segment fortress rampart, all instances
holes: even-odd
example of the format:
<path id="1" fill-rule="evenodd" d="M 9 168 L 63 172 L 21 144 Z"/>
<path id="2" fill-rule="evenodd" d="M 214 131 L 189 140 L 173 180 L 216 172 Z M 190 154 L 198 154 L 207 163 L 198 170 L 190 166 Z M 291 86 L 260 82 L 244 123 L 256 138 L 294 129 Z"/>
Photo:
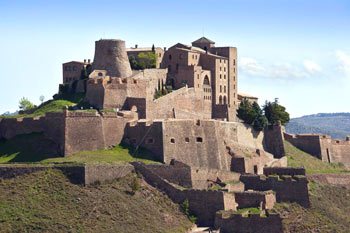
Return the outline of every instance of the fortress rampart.
<path id="1" fill-rule="evenodd" d="M 248 232 L 261 233 L 267 233 L 265 232 L 273 233 L 283 233 L 282 220 L 278 214 L 269 214 L 267 211 L 267 216 L 265 217 L 260 216 L 260 214 L 250 214 L 246 217 L 244 217 L 240 214 L 234 214 L 233 212 L 225 213 L 217 212 L 215 220 L 215 228 L 220 229 L 220 233 L 244 233 Z"/>
<path id="2" fill-rule="evenodd" d="M 270 176 L 265 179 L 263 177 L 256 175 L 241 175 L 240 179 L 245 185 L 245 189 L 248 190 L 250 189 L 258 191 L 265 191 L 272 190 L 276 192 L 276 198 L 277 202 L 296 202 L 301 205 L 305 207 L 309 207 L 310 205 L 308 193 L 308 188 L 307 184 L 308 182 L 306 177 L 294 176 L 295 177 L 287 176 L 281 176 L 281 180 L 278 176 Z"/>
<path id="3" fill-rule="evenodd" d="M 133 164 L 135 168 L 135 170 L 140 172 L 144 177 L 147 182 L 153 186 L 163 191 L 176 203 L 182 204 L 187 199 L 189 202 L 189 207 L 191 214 L 192 214 L 199 218 L 197 224 L 200 226 L 213 226 L 215 219 L 215 211 L 221 210 L 236 209 L 236 204 L 233 195 L 226 193 L 217 191 L 195 190 L 181 190 L 176 188 L 161 178 L 141 163 L 134 162 Z"/>
<path id="4" fill-rule="evenodd" d="M 305 169 L 303 168 L 285 167 L 266 167 L 263 169 L 263 173 L 265 176 L 274 175 L 282 176 L 284 175 L 295 176 L 300 175 L 305 176 L 306 174 Z"/>
<path id="5" fill-rule="evenodd" d="M 289 142 L 298 148 L 320 159 L 325 162 L 332 163 L 343 163 L 346 169 L 350 169 L 350 139 L 348 138 L 345 140 L 335 139 L 331 139 L 331 137 L 327 135 L 309 134 L 294 135 L 292 134 L 284 133 L 284 138 Z"/>

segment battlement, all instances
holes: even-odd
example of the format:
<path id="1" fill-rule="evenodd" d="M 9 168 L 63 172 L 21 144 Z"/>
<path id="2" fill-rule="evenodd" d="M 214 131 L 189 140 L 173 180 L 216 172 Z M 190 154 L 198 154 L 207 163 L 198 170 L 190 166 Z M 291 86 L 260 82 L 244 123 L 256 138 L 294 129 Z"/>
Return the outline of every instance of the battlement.
<path id="1" fill-rule="evenodd" d="M 105 85 L 103 86 L 110 84 L 124 85 L 124 86 L 128 84 L 138 84 L 138 80 L 134 79 L 126 78 L 120 78 L 105 76 L 107 77 L 89 79 L 87 82 L 88 85 Z"/>
<path id="2" fill-rule="evenodd" d="M 284 167 L 264 167 L 263 170 L 264 175 L 268 176 L 271 175 L 280 175 L 278 176 L 284 175 L 288 175 L 292 176 L 299 175 L 304 175 L 305 177 L 305 170 L 304 168 L 300 168 Z"/>
<path id="3" fill-rule="evenodd" d="M 220 230 L 220 232 L 225 233 L 230 233 L 232 232 L 237 233 L 246 232 L 263 233 L 267 232 L 272 233 L 283 233 L 282 220 L 279 214 L 273 214 L 266 211 L 266 215 L 258 214 L 250 214 L 246 215 L 234 213 L 233 211 L 224 212 L 222 211 L 217 211 L 215 218 L 215 228 Z"/>

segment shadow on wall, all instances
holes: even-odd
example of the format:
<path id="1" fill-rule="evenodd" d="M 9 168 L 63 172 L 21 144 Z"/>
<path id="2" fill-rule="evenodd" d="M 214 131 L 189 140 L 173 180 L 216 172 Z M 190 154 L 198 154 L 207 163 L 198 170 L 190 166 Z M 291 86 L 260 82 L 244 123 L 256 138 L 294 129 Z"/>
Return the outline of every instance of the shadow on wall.
<path id="1" fill-rule="evenodd" d="M 119 145 L 124 149 L 127 149 L 129 154 L 134 158 L 141 159 L 145 159 L 154 161 L 158 162 L 162 162 L 157 155 L 156 157 L 155 154 L 149 150 L 147 149 L 142 147 L 136 148 L 131 145 L 127 144 L 124 139 L 124 141 Z"/>
<path id="2" fill-rule="evenodd" d="M 244 127 L 248 130 L 252 129 L 251 131 L 252 135 L 255 139 L 258 138 L 259 134 L 263 131 L 252 130 L 254 129 L 251 128 L 253 127 L 247 124 L 243 123 Z"/>
<path id="3" fill-rule="evenodd" d="M 0 140 L 0 162 L 37 162 L 48 158 L 59 157 L 57 145 L 52 141 L 45 138 L 42 133 L 30 133 L 32 134 L 18 135 L 13 138 L 9 140 L 4 139 Z"/>

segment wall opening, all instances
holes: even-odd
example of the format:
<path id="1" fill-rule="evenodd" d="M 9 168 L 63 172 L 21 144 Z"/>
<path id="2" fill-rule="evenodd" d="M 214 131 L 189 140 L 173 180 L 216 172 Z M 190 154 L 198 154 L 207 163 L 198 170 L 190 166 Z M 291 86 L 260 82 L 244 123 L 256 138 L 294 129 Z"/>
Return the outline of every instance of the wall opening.
<path id="1" fill-rule="evenodd" d="M 326 151 L 327 149 L 327 157 L 328 163 L 330 163 L 330 159 L 329 150 L 327 147 Z"/>
<path id="2" fill-rule="evenodd" d="M 258 169 L 257 165 L 254 165 L 254 174 L 258 174 Z"/>
<path id="3" fill-rule="evenodd" d="M 203 138 L 201 137 L 197 137 L 196 140 L 198 142 L 203 142 Z"/>
<path id="4" fill-rule="evenodd" d="M 175 139 L 173 138 L 171 138 L 170 141 L 170 143 L 174 144 L 175 143 Z"/>
<path id="5" fill-rule="evenodd" d="M 146 140 L 146 144 L 153 144 L 154 143 L 154 139 L 152 138 L 147 138 Z"/>
<path id="6" fill-rule="evenodd" d="M 186 144 L 187 143 L 191 142 L 190 141 L 190 140 L 187 136 L 185 139 Z"/>

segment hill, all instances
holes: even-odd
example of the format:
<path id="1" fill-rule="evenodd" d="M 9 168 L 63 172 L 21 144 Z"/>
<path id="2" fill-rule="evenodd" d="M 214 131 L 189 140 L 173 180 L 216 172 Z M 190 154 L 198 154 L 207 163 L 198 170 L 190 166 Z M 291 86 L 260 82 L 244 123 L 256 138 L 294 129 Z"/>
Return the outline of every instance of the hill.
<path id="1" fill-rule="evenodd" d="M 343 139 L 348 135 L 350 135 L 350 113 L 319 113 L 317 114 L 309 115 L 297 118 L 292 118 L 286 127 L 286 131 L 289 133 L 298 134 L 307 133 L 311 133 L 326 134 L 331 136 L 332 138 Z"/>
<path id="2" fill-rule="evenodd" d="M 6 180 L 0 179 L 0 232 L 180 232 L 185 232 L 193 225 L 180 211 L 178 205 L 173 204 L 170 199 L 146 183 L 142 178 L 132 174 L 109 183 L 90 186 L 83 186 L 70 183 L 69 179 L 60 171 L 55 169 L 50 169 Z M 140 185 L 140 189 L 133 194 L 134 189 L 132 185 L 136 178 Z"/>

